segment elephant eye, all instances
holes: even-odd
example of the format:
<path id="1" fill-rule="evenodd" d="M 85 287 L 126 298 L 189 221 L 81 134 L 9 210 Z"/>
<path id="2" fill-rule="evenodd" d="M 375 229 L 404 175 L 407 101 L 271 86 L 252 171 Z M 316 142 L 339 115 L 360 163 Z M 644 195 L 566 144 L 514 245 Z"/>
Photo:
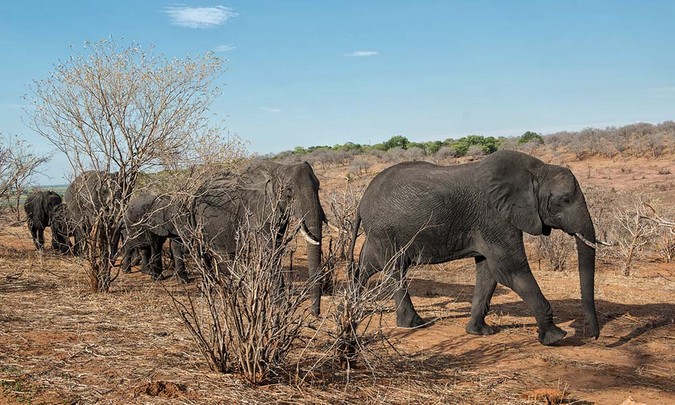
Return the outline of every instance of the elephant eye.
<path id="1" fill-rule="evenodd" d="M 552 195 L 550 199 L 551 203 L 556 206 L 561 207 L 562 207 L 569 204 L 571 200 L 572 199 L 568 196 L 560 196 Z"/>

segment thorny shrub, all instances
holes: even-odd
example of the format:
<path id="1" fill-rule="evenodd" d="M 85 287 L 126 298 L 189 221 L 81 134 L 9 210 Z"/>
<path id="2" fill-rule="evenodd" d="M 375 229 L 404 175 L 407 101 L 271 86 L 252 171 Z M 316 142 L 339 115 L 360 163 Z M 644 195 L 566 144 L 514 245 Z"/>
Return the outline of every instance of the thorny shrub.
<path id="1" fill-rule="evenodd" d="M 186 248 L 199 275 L 200 296 L 187 295 L 183 299 L 172 294 L 173 302 L 184 324 L 192 335 L 199 350 L 204 356 L 212 370 L 223 372 L 238 372 L 253 385 L 272 381 L 282 367 L 293 345 L 300 336 L 309 308 L 300 304 L 307 298 L 313 280 L 294 282 L 292 275 L 285 271 L 283 264 L 290 252 L 289 243 L 300 229 L 287 227 L 278 222 L 279 204 L 278 198 L 273 204 L 270 217 L 259 218 L 251 213 L 244 218 L 236 231 L 236 248 L 234 252 L 223 252 L 204 238 L 200 224 L 196 223 L 182 235 Z"/>

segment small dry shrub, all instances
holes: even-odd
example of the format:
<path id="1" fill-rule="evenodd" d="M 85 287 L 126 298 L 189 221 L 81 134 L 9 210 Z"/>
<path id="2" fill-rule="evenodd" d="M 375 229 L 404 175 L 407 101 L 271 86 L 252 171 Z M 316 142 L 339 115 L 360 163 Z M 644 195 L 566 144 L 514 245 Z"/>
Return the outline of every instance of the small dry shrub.
<path id="1" fill-rule="evenodd" d="M 283 265 L 290 252 L 289 243 L 299 230 L 299 226 L 293 229 L 282 226 L 277 220 L 279 199 L 277 199 L 269 217 L 259 219 L 250 214 L 236 231 L 236 249 L 234 253 L 228 254 L 219 250 L 202 237 L 199 224 L 190 230 L 191 236 L 183 235 L 183 240 L 200 277 L 200 296 L 188 295 L 183 299 L 173 295 L 172 299 L 183 322 L 193 337 L 199 351 L 203 354 L 212 370 L 223 372 L 238 372 L 253 385 L 272 381 L 285 363 L 286 358 L 301 332 L 310 308 L 301 305 L 306 298 L 313 281 L 295 282 Z"/>
<path id="2" fill-rule="evenodd" d="M 622 262 L 623 272 L 625 276 L 631 275 L 632 268 L 635 260 L 642 256 L 652 239 L 656 233 L 656 226 L 650 221 L 646 220 L 647 208 L 644 203 L 644 196 L 639 196 L 631 205 L 625 206 L 619 206 L 614 209 L 614 216 L 616 220 L 614 232 L 614 237 L 617 245 L 615 250 Z"/>
<path id="3" fill-rule="evenodd" d="M 537 237 L 537 249 L 540 257 L 545 258 L 553 271 L 561 271 L 565 270 L 568 260 L 575 249 L 574 238 L 559 230 L 553 230 L 550 236 Z"/>

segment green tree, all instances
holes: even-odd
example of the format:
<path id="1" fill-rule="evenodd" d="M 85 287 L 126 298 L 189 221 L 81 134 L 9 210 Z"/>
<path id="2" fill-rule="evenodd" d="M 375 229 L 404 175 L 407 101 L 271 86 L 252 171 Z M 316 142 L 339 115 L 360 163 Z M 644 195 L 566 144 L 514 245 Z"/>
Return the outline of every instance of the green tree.
<path id="1" fill-rule="evenodd" d="M 527 131 L 522 135 L 518 138 L 517 143 L 519 145 L 532 142 L 532 143 L 536 143 L 542 145 L 544 145 L 544 138 L 539 134 L 535 132 L 529 131 Z"/>
<path id="2" fill-rule="evenodd" d="M 391 138 L 383 144 L 386 150 L 393 149 L 391 148 L 399 147 L 406 150 L 410 142 L 407 138 L 401 135 L 396 135 Z"/>

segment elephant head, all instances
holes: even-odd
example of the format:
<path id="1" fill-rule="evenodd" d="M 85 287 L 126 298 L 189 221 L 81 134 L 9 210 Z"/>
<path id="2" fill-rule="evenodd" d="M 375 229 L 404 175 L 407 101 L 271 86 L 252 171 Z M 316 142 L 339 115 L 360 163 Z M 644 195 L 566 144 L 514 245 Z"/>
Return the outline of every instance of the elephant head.
<path id="1" fill-rule="evenodd" d="M 501 150 L 485 158 L 479 165 L 478 173 L 483 193 L 487 196 L 489 204 L 494 207 L 500 217 L 521 231 L 534 235 L 549 235 L 552 228 L 561 230 L 576 237 L 582 301 L 590 328 L 590 336 L 599 337 L 599 328 L 594 300 L 595 244 L 596 240 L 594 226 L 583 194 L 575 177 L 569 169 L 560 166 L 547 164 L 531 156 L 515 151 Z"/>
<path id="2" fill-rule="evenodd" d="M 321 285 L 319 281 L 319 273 L 321 265 L 322 248 L 321 244 L 323 223 L 327 220 L 319 199 L 319 191 L 320 183 L 309 163 L 305 162 L 289 165 L 285 165 L 269 161 L 260 161 L 253 164 L 247 172 L 262 173 L 268 183 L 268 192 L 273 192 L 275 196 L 282 196 L 282 209 L 288 209 L 299 222 L 300 226 L 300 231 L 307 243 L 308 266 L 310 278 L 318 283 L 312 288 L 312 311 L 318 316 L 320 309 Z"/>

